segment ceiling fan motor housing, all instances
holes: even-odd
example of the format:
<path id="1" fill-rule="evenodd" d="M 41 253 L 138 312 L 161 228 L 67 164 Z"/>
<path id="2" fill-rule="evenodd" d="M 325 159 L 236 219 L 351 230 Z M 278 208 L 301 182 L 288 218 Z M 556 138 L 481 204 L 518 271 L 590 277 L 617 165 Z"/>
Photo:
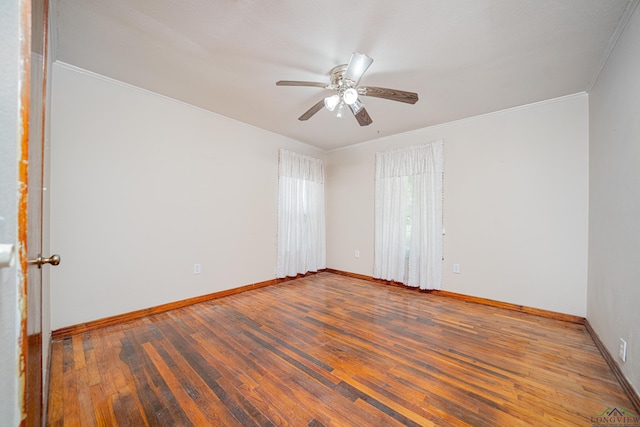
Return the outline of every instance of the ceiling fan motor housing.
<path id="1" fill-rule="evenodd" d="M 330 76 L 331 86 L 334 86 L 334 89 L 338 90 L 344 86 L 345 89 L 349 87 L 353 87 L 353 83 L 343 79 L 345 73 L 347 68 L 347 64 L 343 64 L 335 67 L 329 72 Z M 348 84 L 351 83 L 351 85 Z"/>

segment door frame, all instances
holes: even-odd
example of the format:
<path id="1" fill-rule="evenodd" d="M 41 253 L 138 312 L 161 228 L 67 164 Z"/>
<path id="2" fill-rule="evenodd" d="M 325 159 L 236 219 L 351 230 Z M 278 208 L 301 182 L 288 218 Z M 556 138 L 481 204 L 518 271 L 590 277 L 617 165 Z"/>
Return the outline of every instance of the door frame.
<path id="1" fill-rule="evenodd" d="M 30 44 L 30 0 L 13 0 L 2 3 L 0 17 L 0 38 L 4 47 L 0 50 L 0 75 L 3 79 L 0 89 L 0 215 L 3 219 L 0 223 L 0 242 L 15 245 L 13 265 L 0 269 L 0 314 L 2 329 L 0 329 L 0 381 L 3 385 L 0 389 L 0 411 L 3 415 L 1 422 L 5 425 L 14 426 L 24 422 L 24 382 L 25 378 L 20 357 L 23 353 L 22 327 L 25 302 L 23 252 L 20 245 L 19 232 L 21 218 L 18 212 L 22 196 L 24 180 L 21 167 L 24 149 L 27 143 L 28 130 L 25 118 L 25 90 L 28 90 L 28 64 Z"/>
<path id="2" fill-rule="evenodd" d="M 19 385 L 20 425 L 39 427 L 45 423 L 46 380 L 43 380 L 43 362 L 49 358 L 43 357 L 43 335 L 48 341 L 50 331 L 43 331 L 42 271 L 40 267 L 32 264 L 29 260 L 39 257 L 42 253 L 43 233 L 43 192 L 45 159 L 44 150 L 48 103 L 49 37 L 49 0 L 18 0 L 20 7 L 21 44 L 20 49 L 20 75 L 19 112 L 21 132 L 17 159 L 18 183 L 17 238 L 17 261 L 19 293 L 18 308 L 20 317 L 19 356 Z"/>

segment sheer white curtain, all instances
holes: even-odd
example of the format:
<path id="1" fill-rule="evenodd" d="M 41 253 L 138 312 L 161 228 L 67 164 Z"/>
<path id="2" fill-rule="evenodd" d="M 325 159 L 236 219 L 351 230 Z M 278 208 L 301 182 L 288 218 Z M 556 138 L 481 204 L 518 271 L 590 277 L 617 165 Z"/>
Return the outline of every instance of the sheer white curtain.
<path id="1" fill-rule="evenodd" d="M 442 268 L 442 195 L 443 145 L 441 140 L 432 143 L 389 151 L 376 154 L 375 189 L 375 246 L 374 277 L 397 282 L 413 287 L 424 289 L 437 289 L 441 288 Z"/>
<path id="2" fill-rule="evenodd" d="M 325 214 L 324 195 L 324 171 L 322 161 L 314 158 L 298 154 L 282 149 L 279 152 L 278 240 L 276 277 L 295 276 L 299 273 L 313 272 L 326 268 Z"/>

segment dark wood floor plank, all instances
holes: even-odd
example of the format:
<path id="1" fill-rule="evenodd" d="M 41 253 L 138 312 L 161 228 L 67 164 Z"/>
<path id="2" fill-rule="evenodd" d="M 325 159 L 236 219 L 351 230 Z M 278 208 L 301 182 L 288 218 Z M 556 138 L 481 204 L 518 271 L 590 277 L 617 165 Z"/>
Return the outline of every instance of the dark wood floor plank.
<path id="1" fill-rule="evenodd" d="M 89 427 L 97 425 L 96 413 L 91 396 L 89 376 L 85 364 L 82 368 L 75 370 L 75 375 L 76 379 L 80 418 L 81 420 L 81 425 Z"/>
<path id="2" fill-rule="evenodd" d="M 180 334 L 177 327 L 164 322 L 160 327 L 164 335 L 170 337 L 176 346 L 192 368 L 205 382 L 209 387 L 231 412 L 237 421 L 247 426 L 258 425 L 252 417 L 252 413 L 248 413 L 218 381 L 221 377 L 220 373 L 211 368 L 204 357 L 195 347 L 193 341 Z"/>
<path id="3" fill-rule="evenodd" d="M 73 419 L 77 423 L 81 422 L 79 404 L 77 390 L 77 383 L 78 379 L 75 375 L 73 341 L 71 338 L 67 338 L 62 341 L 63 353 L 62 389 L 63 391 L 63 417 L 62 419 L 65 424 L 70 422 L 68 421 Z"/>
<path id="4" fill-rule="evenodd" d="M 170 357 L 173 363 L 171 370 L 172 374 L 176 377 L 189 396 L 190 399 L 194 401 L 204 415 L 208 418 L 210 425 L 241 425 L 239 421 L 229 423 L 229 419 L 234 419 L 233 415 L 197 372 L 189 365 L 180 352 L 171 344 L 161 346 L 155 343 L 151 343 L 157 352 L 166 360 Z"/>
<path id="5" fill-rule="evenodd" d="M 60 340 L 52 343 L 48 425 L 74 425 L 171 426 L 175 425 L 280 426 L 400 426 L 591 425 L 590 419 L 609 407 L 632 409 L 632 405 L 605 362 L 583 325 L 523 313 L 328 273 L 322 273 L 190 306 Z"/>
<path id="6" fill-rule="evenodd" d="M 126 367 L 126 377 L 130 383 L 129 387 L 139 397 L 138 401 L 142 407 L 145 417 L 151 425 L 157 425 L 163 422 L 167 422 L 171 420 L 170 416 L 167 409 L 163 404 L 156 392 L 151 386 L 144 371 L 144 358 L 140 355 L 141 351 L 136 351 L 135 342 L 131 342 L 127 336 L 120 339 L 121 346 L 119 358 Z M 125 401 L 129 404 L 128 400 L 125 393 Z"/>
<path id="7" fill-rule="evenodd" d="M 117 424 L 110 398 L 105 394 L 102 385 L 98 383 L 90 386 L 89 393 L 92 403 L 92 408 L 94 412 L 97 426 L 109 426 Z"/>
<path id="8" fill-rule="evenodd" d="M 172 372 L 170 368 L 165 362 L 163 358 L 148 341 L 142 344 L 142 346 L 170 390 L 175 395 L 175 399 L 180 402 L 183 407 L 186 415 L 194 426 L 200 426 L 207 425 L 209 421 L 201 409 L 193 399 L 188 391 L 188 387 L 185 389 L 181 383 Z"/>
<path id="9" fill-rule="evenodd" d="M 99 401 L 101 405 L 107 405 L 113 418 L 119 421 L 113 425 L 135 425 L 146 426 L 150 424 L 145 416 L 140 394 L 132 392 L 135 383 L 134 378 L 120 358 L 122 348 L 121 341 L 124 337 L 123 326 L 111 326 L 99 331 L 91 332 L 93 348 L 101 380 L 100 385 L 104 391 L 103 401 L 98 395 L 94 395 L 94 401 Z"/>
<path id="10" fill-rule="evenodd" d="M 116 420 L 116 425 L 123 426 L 148 426 L 150 425 L 143 412 L 140 411 L 140 403 L 135 394 L 133 394 L 129 387 L 124 387 L 119 389 L 118 393 L 110 397 L 114 415 Z M 69 425 L 75 425 L 70 423 Z"/>
<path id="11" fill-rule="evenodd" d="M 53 425 L 59 422 L 63 422 L 64 407 L 63 400 L 64 393 L 63 372 L 63 347 L 59 341 L 56 345 L 51 346 L 50 363 L 50 372 L 55 372 L 57 375 L 51 375 L 49 381 L 49 388 L 47 420 L 47 425 Z"/>

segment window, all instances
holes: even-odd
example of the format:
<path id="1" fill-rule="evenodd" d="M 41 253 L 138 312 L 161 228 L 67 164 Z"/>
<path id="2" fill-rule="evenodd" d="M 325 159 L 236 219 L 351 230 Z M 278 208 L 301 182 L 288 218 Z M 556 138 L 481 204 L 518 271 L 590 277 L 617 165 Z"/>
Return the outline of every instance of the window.
<path id="1" fill-rule="evenodd" d="M 322 161 L 314 158 L 298 154 L 281 149 L 279 153 L 279 176 L 277 258 L 276 277 L 294 276 L 308 272 L 326 268 L 325 216 L 324 197 L 324 171 Z"/>
<path id="2" fill-rule="evenodd" d="M 441 285 L 442 269 L 442 192 L 443 146 L 442 140 L 433 143 L 384 152 L 376 154 L 375 203 L 375 248 L 374 277 L 398 282 L 406 285 L 423 289 L 439 289 Z"/>

